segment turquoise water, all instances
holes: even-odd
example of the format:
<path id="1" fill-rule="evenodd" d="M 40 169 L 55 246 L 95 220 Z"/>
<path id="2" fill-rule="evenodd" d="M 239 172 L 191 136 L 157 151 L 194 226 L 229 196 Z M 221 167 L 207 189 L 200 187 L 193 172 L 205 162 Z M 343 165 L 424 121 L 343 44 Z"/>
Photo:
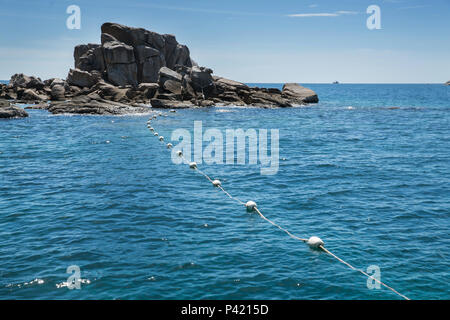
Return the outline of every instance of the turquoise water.
<path id="1" fill-rule="evenodd" d="M 0 299 L 399 299 L 388 289 L 367 289 L 365 277 L 323 253 L 312 250 L 231 201 L 200 176 L 185 166 L 172 164 L 169 151 L 146 129 L 147 116 L 100 117 L 96 116 L 53 116 L 42 110 L 30 110 L 28 119 L 0 120 Z M 258 165 L 201 165 L 202 170 L 220 180 L 231 194 L 244 200 L 255 200 L 264 215 L 301 237 L 320 236 L 330 250 L 363 271 L 370 265 L 380 266 L 381 280 L 413 299 L 450 299 L 449 270 L 450 235 L 449 87 L 441 85 L 340 85 L 310 84 L 321 100 L 318 105 L 303 108 L 265 109 L 225 107 L 185 110 L 159 118 L 153 124 L 166 140 L 177 127 L 193 130 L 193 120 L 202 120 L 204 128 L 280 129 L 280 165 L 277 175 L 261 176 Z M 78 264 L 84 282 L 78 291 L 56 286 L 67 280 L 66 267 Z"/>

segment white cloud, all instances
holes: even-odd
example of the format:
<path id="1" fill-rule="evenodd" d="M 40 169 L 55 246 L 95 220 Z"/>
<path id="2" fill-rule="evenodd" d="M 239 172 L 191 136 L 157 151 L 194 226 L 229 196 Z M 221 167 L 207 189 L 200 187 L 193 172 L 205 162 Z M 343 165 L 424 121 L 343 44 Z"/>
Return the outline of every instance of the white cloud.
<path id="1" fill-rule="evenodd" d="M 290 14 L 287 16 L 292 17 L 335 17 L 340 15 L 336 13 L 303 13 L 301 14 Z"/>
<path id="2" fill-rule="evenodd" d="M 358 12 L 352 11 L 348 11 L 340 10 L 342 11 L 338 11 L 330 13 L 307 13 L 289 14 L 286 16 L 291 17 L 301 17 L 299 18 L 306 17 L 334 17 L 342 15 L 353 15 L 358 14 Z"/>
<path id="3" fill-rule="evenodd" d="M 344 14 L 351 15 L 358 14 L 358 12 L 352 11 L 337 11 L 336 13 L 344 15 Z"/>
<path id="4" fill-rule="evenodd" d="M 416 9 L 424 8 L 427 7 L 431 7 L 428 5 L 417 5 L 415 6 L 408 6 L 397 8 L 400 10 Z"/>

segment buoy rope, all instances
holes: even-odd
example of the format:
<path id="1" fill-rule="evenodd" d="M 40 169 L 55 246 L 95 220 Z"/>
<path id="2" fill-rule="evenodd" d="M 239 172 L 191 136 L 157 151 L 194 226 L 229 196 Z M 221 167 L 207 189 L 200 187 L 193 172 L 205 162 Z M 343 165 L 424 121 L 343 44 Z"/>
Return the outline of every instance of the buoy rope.
<path id="1" fill-rule="evenodd" d="M 322 244 L 317 247 L 351 269 L 359 272 L 370 279 L 371 279 L 382 285 L 393 292 L 406 300 L 410 300 L 410 298 L 400 293 L 393 288 L 372 276 L 360 269 L 356 268 L 349 263 L 340 258 L 331 252 Z M 287 234 L 290 238 L 304 242 L 308 242 L 308 239 L 298 237 L 294 235 L 286 229 L 277 224 L 263 215 L 256 205 L 252 209 L 257 212 L 260 217 L 271 224 Z M 240 205 L 246 206 L 246 203 L 234 197 L 229 193 L 219 184 L 217 187 L 232 200 L 236 201 Z M 196 162 L 191 168 L 198 172 L 213 184 L 214 184 L 213 180 L 208 175 L 198 168 Z M 180 151 L 179 155 L 185 164 L 191 164 L 184 156 Z M 156 119 L 156 115 L 152 117 Z M 148 125 L 149 127 L 149 119 Z M 162 140 L 159 141 L 163 142 Z"/>
<path id="2" fill-rule="evenodd" d="M 393 288 L 391 287 L 360 269 L 354 267 L 350 264 L 337 256 L 331 252 L 326 248 L 322 245 L 320 245 L 320 248 L 327 253 L 336 259 L 340 262 L 346 265 L 352 269 L 361 273 L 371 279 L 372 279 L 381 285 L 382 285 L 393 292 L 400 296 L 406 300 L 410 300 L 410 298 L 400 293 Z"/>
<path id="3" fill-rule="evenodd" d="M 254 209 L 260 216 L 263 219 L 275 226 L 286 233 L 289 236 L 294 239 L 297 240 L 304 242 L 308 241 L 306 240 L 308 239 L 301 238 L 294 235 L 287 230 L 277 224 L 264 216 L 256 206 Z"/>
<path id="4" fill-rule="evenodd" d="M 237 198 L 232 196 L 231 195 L 231 194 L 226 191 L 220 184 L 219 186 L 217 186 L 221 191 L 227 195 L 230 199 L 235 201 L 241 205 L 244 205 L 245 207 L 245 203 Z M 194 169 L 195 170 L 205 177 L 208 180 L 212 183 L 213 183 L 213 179 L 211 178 L 206 174 L 202 171 L 196 166 Z M 189 161 L 181 154 L 180 156 L 184 162 L 184 163 L 189 164 Z"/>
<path id="5" fill-rule="evenodd" d="M 229 194 L 222 186 L 218 186 L 218 188 L 222 191 L 231 199 L 237 202 L 241 205 L 245 206 L 245 203 L 237 198 L 234 197 Z"/>

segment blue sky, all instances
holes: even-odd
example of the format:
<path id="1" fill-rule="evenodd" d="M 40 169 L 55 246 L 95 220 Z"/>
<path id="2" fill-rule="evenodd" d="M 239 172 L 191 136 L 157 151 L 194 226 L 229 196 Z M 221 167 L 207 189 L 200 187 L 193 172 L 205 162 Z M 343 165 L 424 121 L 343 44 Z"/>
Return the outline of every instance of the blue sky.
<path id="1" fill-rule="evenodd" d="M 189 46 L 192 58 L 202 65 L 211 67 L 215 74 L 245 82 L 278 82 L 327 83 L 335 80 L 352 83 L 440 83 L 450 80 L 450 0 L 373 0 L 369 1 L 303 0 L 292 1 L 236 0 L 221 1 L 207 0 L 174 1 L 170 0 L 145 1 L 131 0 L 114 1 L 56 0 L 0 0 L 0 79 L 9 79 L 12 74 L 20 72 L 45 78 L 56 77 L 66 78 L 68 69 L 73 66 L 73 47 L 79 43 L 100 43 L 100 27 L 103 22 L 109 21 L 144 28 L 158 32 L 175 34 L 179 42 Z M 73 3 L 81 8 L 81 30 L 70 30 L 66 28 L 67 13 L 66 8 Z M 367 7 L 373 3 L 381 8 L 381 30 L 367 30 Z"/>

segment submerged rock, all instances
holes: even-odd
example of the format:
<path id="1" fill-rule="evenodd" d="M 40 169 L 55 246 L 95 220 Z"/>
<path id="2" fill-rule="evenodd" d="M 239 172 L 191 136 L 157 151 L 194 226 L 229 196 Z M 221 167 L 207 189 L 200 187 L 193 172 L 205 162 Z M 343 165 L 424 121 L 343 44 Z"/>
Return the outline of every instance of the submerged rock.
<path id="1" fill-rule="evenodd" d="M 40 103 L 28 106 L 23 109 L 25 109 L 42 110 L 46 110 L 48 107 L 48 103 L 44 102 L 42 102 Z"/>

